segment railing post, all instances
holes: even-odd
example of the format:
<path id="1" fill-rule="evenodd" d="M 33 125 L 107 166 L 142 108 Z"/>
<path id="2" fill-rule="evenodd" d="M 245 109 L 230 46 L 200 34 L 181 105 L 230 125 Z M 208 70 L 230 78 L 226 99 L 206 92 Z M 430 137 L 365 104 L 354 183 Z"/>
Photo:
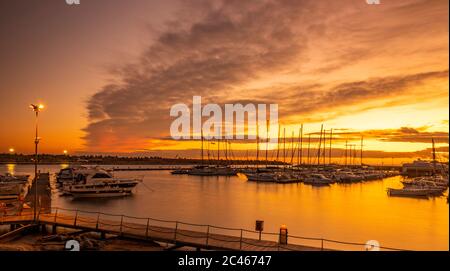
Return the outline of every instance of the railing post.
<path id="1" fill-rule="evenodd" d="M 175 229 L 174 236 L 174 240 L 176 244 L 177 238 L 177 233 L 178 225 L 178 221 L 176 221 Z"/>
<path id="2" fill-rule="evenodd" d="M 321 242 L 321 251 L 325 250 L 324 249 L 324 240 L 322 237 Z"/>
<path id="3" fill-rule="evenodd" d="M 78 210 L 76 210 L 76 212 L 74 222 L 74 226 L 76 226 L 77 219 L 78 215 Z"/>
<path id="4" fill-rule="evenodd" d="M 96 230 L 98 230 L 99 226 L 99 222 L 100 214 L 99 212 L 97 216 L 96 226 Z"/>
<path id="5" fill-rule="evenodd" d="M 123 232 L 122 230 L 123 224 L 123 220 L 124 216 L 122 214 L 121 219 L 120 228 L 120 232 L 121 236 Z"/>
<path id="6" fill-rule="evenodd" d="M 240 250 L 242 250 L 242 246 L 243 236 L 243 229 L 241 229 L 240 232 Z"/>
<path id="7" fill-rule="evenodd" d="M 148 218 L 147 220 L 146 235 L 147 240 L 148 239 L 148 235 L 149 227 L 150 218 Z"/>
<path id="8" fill-rule="evenodd" d="M 58 208 L 56 208 L 54 220 L 55 225 L 57 221 L 58 209 Z"/>
<path id="9" fill-rule="evenodd" d="M 209 233 L 210 227 L 208 224 L 207 228 L 206 237 L 206 247 L 208 247 L 209 241 Z"/>

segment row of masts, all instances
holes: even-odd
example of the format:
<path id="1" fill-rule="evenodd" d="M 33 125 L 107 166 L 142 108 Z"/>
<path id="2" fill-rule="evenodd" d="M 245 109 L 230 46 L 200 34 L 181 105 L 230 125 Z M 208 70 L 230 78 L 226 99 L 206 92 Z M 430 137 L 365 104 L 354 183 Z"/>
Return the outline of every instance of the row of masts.
<path id="1" fill-rule="evenodd" d="M 220 162 L 220 148 L 221 140 L 219 139 L 218 138 L 216 142 L 212 142 L 208 141 L 207 146 L 207 161 L 211 161 L 210 143 L 213 144 L 217 144 L 217 161 Z M 231 149 L 231 142 L 227 140 L 223 140 L 225 145 L 225 150 L 224 148 L 225 156 L 225 160 L 228 161 L 230 155 L 233 156 L 233 153 Z M 204 139 L 203 132 L 202 130 L 201 137 L 201 163 L 204 164 L 205 157 L 204 152 Z"/>
<path id="2" fill-rule="evenodd" d="M 281 137 L 281 130 L 279 126 L 278 131 L 278 136 L 275 161 L 279 161 L 286 165 L 287 164 L 294 164 L 294 157 L 297 161 L 296 165 L 308 164 L 306 165 L 311 165 L 315 164 L 320 165 L 332 164 L 333 142 L 333 129 L 328 130 L 324 129 L 323 124 L 321 126 L 317 152 L 316 156 L 312 153 L 311 144 L 311 135 L 316 133 L 308 133 L 306 164 L 303 157 L 304 133 L 303 124 L 301 124 L 298 134 L 297 142 L 294 143 L 296 133 L 292 132 L 291 140 L 289 149 L 291 149 L 290 154 L 290 160 L 288 155 L 290 153 L 286 147 L 286 128 L 283 128 L 283 136 Z M 344 161 L 344 165 L 354 165 L 357 157 L 357 144 L 349 144 L 347 139 L 345 142 Z M 270 139 L 269 134 L 269 125 L 266 125 L 266 132 L 265 161 L 267 165 L 269 162 L 269 143 Z M 256 161 L 260 161 L 260 144 L 259 127 L 257 124 L 256 147 Z M 231 142 L 227 140 L 223 140 L 225 145 L 225 160 L 228 161 L 230 154 L 233 156 L 231 149 Z M 201 135 L 201 161 L 203 165 L 205 158 L 204 151 L 204 142 L 203 129 Z M 361 167 L 363 164 L 363 136 L 361 136 L 359 153 L 360 155 L 359 159 Z M 220 148 L 221 140 L 217 138 L 217 141 L 212 143 L 211 144 L 217 144 L 217 161 L 220 162 Z M 210 141 L 208 139 L 207 158 L 210 162 Z M 280 145 L 283 144 L 282 161 L 280 161 Z M 249 160 L 249 153 L 247 148 L 246 152 L 247 160 Z"/>

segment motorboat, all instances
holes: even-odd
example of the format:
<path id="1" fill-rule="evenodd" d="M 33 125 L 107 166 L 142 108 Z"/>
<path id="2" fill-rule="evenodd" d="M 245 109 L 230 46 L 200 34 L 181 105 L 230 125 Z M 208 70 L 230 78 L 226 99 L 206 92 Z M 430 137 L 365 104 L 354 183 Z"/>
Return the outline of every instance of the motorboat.
<path id="1" fill-rule="evenodd" d="M 316 174 L 312 174 L 308 176 L 310 177 L 305 178 L 303 182 L 306 184 L 309 184 L 317 186 L 325 186 L 329 185 L 334 182 L 333 181 L 322 174 L 314 173 Z"/>
<path id="2" fill-rule="evenodd" d="M 113 197 L 131 195 L 133 188 L 142 180 L 129 178 L 119 178 L 113 177 L 111 173 L 101 169 L 95 168 L 89 170 L 83 171 L 83 175 L 79 173 L 75 178 L 75 183 L 68 183 L 63 186 L 63 193 L 71 195 L 76 198 L 85 197 Z"/>
<path id="3" fill-rule="evenodd" d="M 292 175 L 294 174 L 284 173 L 279 173 L 275 175 L 275 181 L 278 183 L 295 183 L 300 182 L 300 181 L 299 177 Z"/>
<path id="4" fill-rule="evenodd" d="M 74 183 L 80 180 L 76 180 L 81 176 L 89 173 L 93 168 L 91 168 L 83 166 L 80 166 L 76 167 L 69 167 L 61 169 L 56 175 L 56 179 L 57 183 L 61 184 L 70 183 Z"/>
<path id="5" fill-rule="evenodd" d="M 258 168 L 250 167 L 246 167 L 248 168 L 242 168 L 237 170 L 239 173 L 246 174 L 266 173 L 270 173 L 276 170 L 279 170 L 279 168 L 270 167 Z"/>
<path id="6" fill-rule="evenodd" d="M 424 187 L 435 188 L 439 188 L 443 190 L 447 189 L 447 184 L 439 182 L 436 182 L 427 178 L 413 178 L 415 179 L 401 181 L 402 183 L 405 187 L 412 186 Z"/>
<path id="7" fill-rule="evenodd" d="M 366 172 L 361 172 L 362 177 L 363 175 L 364 180 L 380 180 L 384 178 L 385 176 L 386 175 L 382 172 L 372 171 L 368 171 Z"/>
<path id="8" fill-rule="evenodd" d="M 246 175 L 248 181 L 267 182 L 275 182 L 276 180 L 275 175 L 271 173 L 254 173 L 250 174 L 245 174 L 245 177 Z"/>
<path id="9" fill-rule="evenodd" d="M 178 169 L 171 171 L 171 174 L 174 175 L 178 175 L 189 174 L 190 170 L 188 169 Z"/>
<path id="10" fill-rule="evenodd" d="M 214 170 L 213 172 L 212 167 L 208 166 L 200 165 L 202 166 L 196 166 L 191 169 L 188 174 L 190 175 L 201 176 L 213 176 L 214 174 Z"/>
<path id="11" fill-rule="evenodd" d="M 0 175 L 0 183 L 18 183 L 23 184 L 27 182 L 28 182 L 29 175 L 14 175 L 10 173 L 6 173 L 2 175 Z"/>
<path id="12" fill-rule="evenodd" d="M 66 192 L 73 196 L 75 198 L 91 198 L 114 197 L 119 197 L 124 196 L 131 195 L 133 188 L 139 183 L 136 181 L 130 181 L 128 182 L 123 182 L 119 184 L 117 183 L 100 183 L 77 185 L 72 185 L 67 188 Z"/>
<path id="13" fill-rule="evenodd" d="M 193 168 L 188 172 L 189 175 L 202 176 L 234 176 L 237 174 L 237 170 L 234 169 L 228 166 L 197 166 Z"/>
<path id="14" fill-rule="evenodd" d="M 364 180 L 364 177 L 360 175 L 354 174 L 353 172 L 349 171 L 347 172 L 340 172 L 337 174 L 337 178 L 339 181 L 340 182 L 349 183 L 358 182 Z"/>
<path id="15" fill-rule="evenodd" d="M 397 196 L 416 197 L 427 197 L 436 194 L 437 190 L 421 187 L 406 187 L 401 189 L 390 188 L 389 187 L 387 191 L 389 196 Z"/>
<path id="16" fill-rule="evenodd" d="M 0 182 L 0 199 L 18 199 L 23 190 L 24 185 L 23 183 L 7 182 Z"/>
<path id="17" fill-rule="evenodd" d="M 388 188 L 388 195 L 393 196 L 416 196 L 420 197 L 437 196 L 441 195 L 448 188 L 448 184 L 446 183 L 444 179 L 434 176 L 428 177 L 419 177 L 409 180 L 403 180 L 402 183 L 405 186 L 401 189 Z"/>

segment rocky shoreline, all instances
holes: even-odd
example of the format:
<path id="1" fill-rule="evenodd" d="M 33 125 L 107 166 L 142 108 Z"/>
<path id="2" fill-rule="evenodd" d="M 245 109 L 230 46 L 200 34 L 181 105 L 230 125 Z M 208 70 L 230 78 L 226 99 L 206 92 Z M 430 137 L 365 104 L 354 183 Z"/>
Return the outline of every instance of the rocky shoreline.
<path id="1" fill-rule="evenodd" d="M 71 250 L 70 243 L 66 243 L 71 240 L 75 240 L 79 245 L 80 251 L 161 251 L 165 249 L 163 246 L 155 242 L 126 239 L 113 235 L 108 235 L 101 239 L 101 234 L 89 232 L 71 231 L 62 229 L 61 231 L 56 234 L 48 234 L 45 232 L 23 232 L 5 240 L 0 240 L 0 251 L 64 251 Z"/>

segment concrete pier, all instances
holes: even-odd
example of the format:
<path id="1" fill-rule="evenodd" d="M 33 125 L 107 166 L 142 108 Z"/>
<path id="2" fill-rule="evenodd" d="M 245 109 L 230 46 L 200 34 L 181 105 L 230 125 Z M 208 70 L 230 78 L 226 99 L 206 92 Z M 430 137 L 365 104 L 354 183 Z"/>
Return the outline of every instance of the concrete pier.
<path id="1" fill-rule="evenodd" d="M 50 210 L 51 206 L 51 198 L 50 177 L 50 173 L 39 173 L 38 175 L 37 182 L 33 182 L 32 186 L 30 187 L 26 197 L 25 198 L 25 202 L 34 210 L 36 187 L 37 184 L 37 198 L 38 200 L 37 205 L 37 209 L 41 209 L 41 212 L 45 212 L 45 210 Z"/>

